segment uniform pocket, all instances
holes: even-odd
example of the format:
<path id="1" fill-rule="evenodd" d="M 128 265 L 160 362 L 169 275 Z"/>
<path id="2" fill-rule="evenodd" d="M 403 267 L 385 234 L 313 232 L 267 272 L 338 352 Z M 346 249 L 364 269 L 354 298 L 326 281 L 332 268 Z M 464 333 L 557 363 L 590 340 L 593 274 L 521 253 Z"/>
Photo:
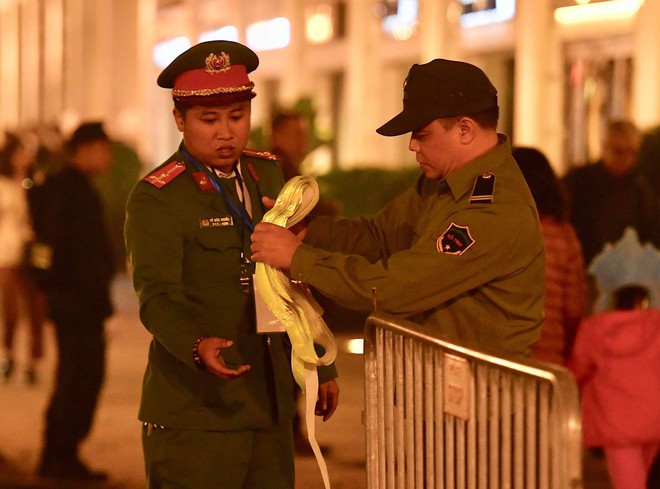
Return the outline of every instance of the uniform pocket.
<path id="1" fill-rule="evenodd" d="M 183 257 L 183 279 L 190 284 L 196 283 L 201 284 L 217 284 L 235 281 L 238 285 L 241 258 L 242 244 L 234 228 L 225 228 L 202 230 L 187 244 Z"/>

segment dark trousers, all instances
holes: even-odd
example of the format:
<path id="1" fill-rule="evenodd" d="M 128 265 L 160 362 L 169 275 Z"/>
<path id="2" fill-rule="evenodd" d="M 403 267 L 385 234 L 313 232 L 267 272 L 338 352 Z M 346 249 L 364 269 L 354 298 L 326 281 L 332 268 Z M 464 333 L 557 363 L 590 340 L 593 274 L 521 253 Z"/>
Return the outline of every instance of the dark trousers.
<path id="1" fill-rule="evenodd" d="M 49 302 L 51 315 L 55 328 L 58 351 L 58 362 L 54 390 L 46 414 L 45 437 L 43 455 L 44 460 L 70 460 L 77 457 L 78 444 L 86 437 L 90 430 L 104 376 L 105 358 L 104 317 L 90 308 L 84 301 L 72 301 L 71 297 L 58 297 L 54 295 Z"/>
<path id="2" fill-rule="evenodd" d="M 148 489 L 194 489 L 211 488 L 234 489 L 293 489 L 295 476 L 293 442 L 290 422 L 286 422 L 267 428 L 228 432 L 184 430 L 167 428 L 150 431 L 145 427 L 141 428 Z"/>

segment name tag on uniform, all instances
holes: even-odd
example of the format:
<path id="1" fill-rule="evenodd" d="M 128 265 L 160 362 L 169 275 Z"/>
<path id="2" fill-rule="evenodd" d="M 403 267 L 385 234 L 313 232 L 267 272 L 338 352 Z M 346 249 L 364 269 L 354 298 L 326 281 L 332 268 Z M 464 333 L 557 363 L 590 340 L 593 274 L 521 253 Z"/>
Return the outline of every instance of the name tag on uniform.
<path id="1" fill-rule="evenodd" d="M 286 333 L 286 330 L 280 321 L 270 310 L 265 303 L 259 291 L 253 274 L 252 282 L 254 289 L 255 305 L 256 313 L 257 333 L 263 334 L 268 333 Z"/>
<path id="2" fill-rule="evenodd" d="M 233 220 L 232 216 L 225 216 L 223 217 L 216 217 L 204 218 L 200 219 L 200 228 L 212 228 L 229 226 L 233 226 Z"/>

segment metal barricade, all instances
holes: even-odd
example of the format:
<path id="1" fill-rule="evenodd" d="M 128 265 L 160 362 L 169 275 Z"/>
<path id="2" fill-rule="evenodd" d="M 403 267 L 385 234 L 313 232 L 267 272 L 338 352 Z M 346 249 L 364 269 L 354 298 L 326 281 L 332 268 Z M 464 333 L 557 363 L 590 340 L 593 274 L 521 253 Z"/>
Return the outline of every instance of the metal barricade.
<path id="1" fill-rule="evenodd" d="M 569 489 L 582 487 L 581 444 L 581 419 L 577 384 L 568 371 L 557 365 L 534 361 L 516 362 L 459 346 L 430 335 L 427 328 L 376 311 L 367 320 L 365 331 L 365 373 L 367 460 L 367 488 L 375 489 Z"/>

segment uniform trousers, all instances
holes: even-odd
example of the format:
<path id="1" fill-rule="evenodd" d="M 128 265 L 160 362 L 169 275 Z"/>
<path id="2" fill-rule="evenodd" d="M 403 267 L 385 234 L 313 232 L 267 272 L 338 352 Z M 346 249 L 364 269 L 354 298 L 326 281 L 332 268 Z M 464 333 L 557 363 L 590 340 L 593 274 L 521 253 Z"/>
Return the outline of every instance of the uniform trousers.
<path id="1" fill-rule="evenodd" d="M 49 295 L 49 305 L 51 316 L 55 329 L 58 351 L 58 360 L 54 390 L 46 414 L 45 442 L 43 453 L 44 460 L 70 460 L 77 457 L 78 444 L 89 434 L 105 372 L 105 352 L 104 321 L 105 316 L 94 309 L 90 303 L 61 292 Z"/>
<path id="2" fill-rule="evenodd" d="M 150 430 L 143 425 L 142 438 L 148 489 L 199 489 L 203 488 L 242 489 L 293 489 L 295 476 L 292 428 L 290 420 L 270 428 L 236 431 L 204 431 L 158 428 Z"/>

